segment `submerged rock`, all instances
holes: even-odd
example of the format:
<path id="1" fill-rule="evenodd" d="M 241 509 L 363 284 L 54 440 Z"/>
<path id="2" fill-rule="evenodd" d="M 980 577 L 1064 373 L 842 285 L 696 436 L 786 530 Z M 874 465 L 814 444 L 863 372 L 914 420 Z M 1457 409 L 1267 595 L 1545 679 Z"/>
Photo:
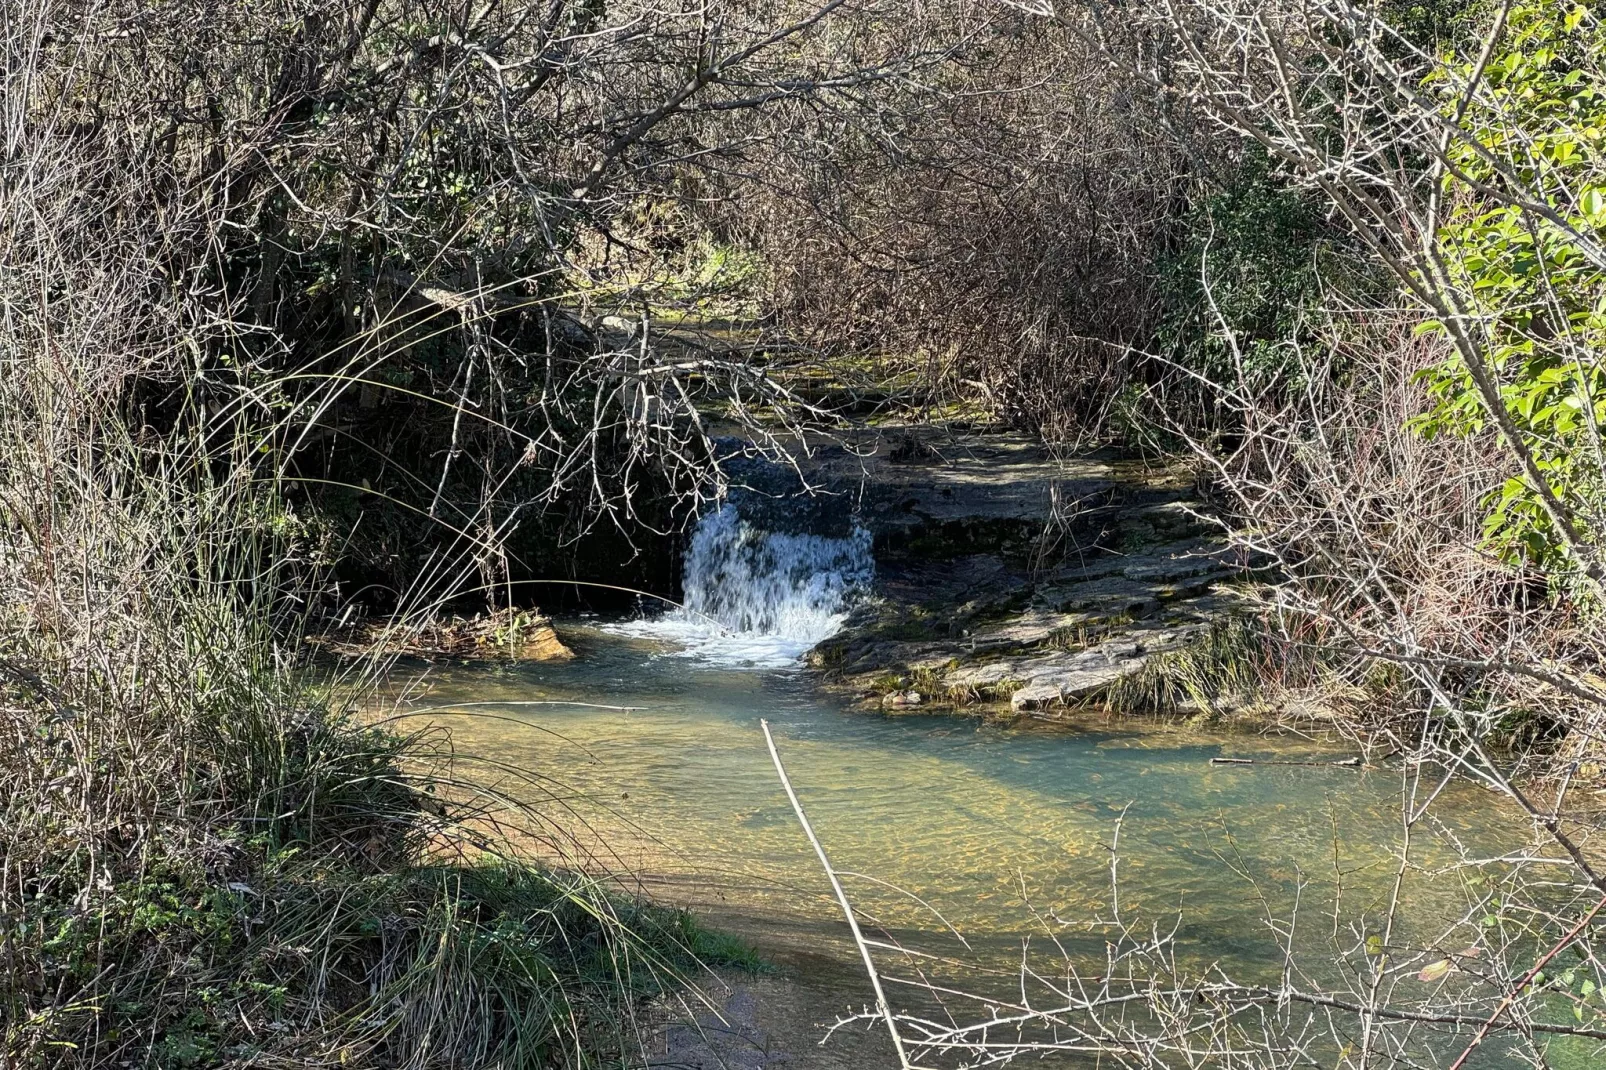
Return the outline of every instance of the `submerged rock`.
<path id="1" fill-rule="evenodd" d="M 759 1007 L 749 986 L 736 986 L 728 995 L 722 1008 L 708 1010 L 689 1021 L 673 1025 L 662 1034 L 660 1050 L 649 1058 L 646 1066 L 660 1070 L 767 1070 L 793 1064 L 792 1057 L 779 1050 L 757 1020 Z"/>

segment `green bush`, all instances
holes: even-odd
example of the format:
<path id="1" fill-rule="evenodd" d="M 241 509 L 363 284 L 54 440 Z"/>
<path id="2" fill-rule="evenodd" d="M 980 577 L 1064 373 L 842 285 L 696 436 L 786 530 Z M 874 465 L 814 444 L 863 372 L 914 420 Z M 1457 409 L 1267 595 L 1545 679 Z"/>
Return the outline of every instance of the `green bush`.
<path id="1" fill-rule="evenodd" d="M 1575 540 L 1566 539 L 1527 476 L 1510 477 L 1488 495 L 1485 535 L 1496 552 L 1559 575 L 1578 569 L 1568 541 L 1597 545 L 1606 517 L 1606 458 L 1600 430 L 1606 421 L 1606 374 L 1599 361 L 1606 342 L 1606 153 L 1606 26 L 1590 8 L 1554 0 L 1540 0 L 1511 9 L 1503 38 L 1482 75 L 1488 89 L 1463 106 L 1460 88 L 1478 61 L 1473 47 L 1451 59 L 1429 82 L 1465 133 L 1451 148 L 1453 169 L 1442 190 L 1449 209 L 1435 239 L 1440 284 L 1457 304 L 1456 323 L 1428 322 L 1424 331 L 1459 330 L 1484 356 L 1505 411 L 1573 527 Z M 1433 405 L 1414 425 L 1425 434 L 1482 434 L 1494 421 L 1465 361 L 1457 355 L 1423 374 Z"/>
<path id="2" fill-rule="evenodd" d="M 1306 339 L 1319 310 L 1326 254 L 1336 239 L 1312 200 L 1280 180 L 1263 149 L 1250 145 L 1223 187 L 1198 199 L 1183 217 L 1178 247 L 1159 264 L 1163 313 L 1156 335 L 1156 346 L 1169 367 L 1166 374 L 1175 384 L 1171 391 L 1192 399 L 1198 423 L 1209 425 L 1215 420 L 1208 409 L 1211 386 L 1237 386 L 1241 374 L 1249 388 L 1260 390 L 1287 384 L 1297 373 L 1288 344 Z"/>

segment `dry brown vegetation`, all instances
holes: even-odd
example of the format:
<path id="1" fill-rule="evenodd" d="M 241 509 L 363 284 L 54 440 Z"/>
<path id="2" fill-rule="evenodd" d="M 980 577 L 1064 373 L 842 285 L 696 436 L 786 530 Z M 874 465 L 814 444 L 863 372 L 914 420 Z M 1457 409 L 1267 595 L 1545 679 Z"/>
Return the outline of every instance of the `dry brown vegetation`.
<path id="1" fill-rule="evenodd" d="M 885 374 L 914 371 L 928 405 L 978 399 L 988 413 L 1062 440 L 1103 434 L 1122 387 L 1144 374 L 1138 355 L 1157 326 L 1157 269 L 1193 186 L 1194 148 L 1161 99 L 1123 77 L 1096 48 L 1027 13 L 1002 6 L 925 5 L 925 21 L 951 24 L 953 59 L 918 78 L 822 106 L 810 102 L 749 117 L 758 141 L 747 167 L 717 184 L 708 224 L 758 255 L 766 270 L 764 298 L 777 322 L 817 345 L 872 353 Z M 900 41 L 896 31 L 849 45 L 868 52 Z"/>
<path id="2" fill-rule="evenodd" d="M 735 430 L 772 457 L 840 415 L 788 376 L 889 381 L 929 414 L 1015 422 L 1062 443 L 1112 438 L 1191 453 L 1209 474 L 1234 536 L 1279 563 L 1262 623 L 1335 683 L 1387 702 L 1353 723 L 1402 751 L 1405 844 L 1450 776 L 1474 777 L 1529 813 L 1535 843 L 1479 885 L 1440 944 L 1384 955 L 1370 944 L 1393 904 L 1335 951 L 1343 992 L 1290 964 L 1281 987 L 1181 977 L 1167 940 L 1116 917 L 1101 989 L 1064 987 L 1020 1016 L 1128 1065 L 1383 1066 L 1419 1061 L 1418 1025 L 1445 1051 L 1496 1032 L 1538 1065 L 1547 1035 L 1600 1040 L 1595 920 L 1606 888 L 1567 793 L 1598 772 L 1602 724 L 1600 298 L 1599 13 L 1553 5 L 1461 11 L 1424 40 L 1398 12 L 1323 3 L 1157 1 L 1115 11 L 864 0 L 730 0 L 698 5 L 350 0 L 168 4 L 19 0 L 0 19 L 0 899 L 5 1059 L 18 1065 L 580 1065 L 629 1047 L 634 1006 L 700 938 L 692 927 L 515 866 L 483 867 L 470 813 L 440 813 L 435 742 L 358 726 L 342 696 L 301 676 L 303 626 L 357 596 L 405 613 L 471 594 L 510 614 L 528 582 L 607 571 L 725 487 L 719 461 Z M 719 347 L 654 342 L 665 311 L 712 318 L 735 308 L 757 333 Z M 976 1029 L 936 1029 L 921 1048 L 995 1063 L 1040 1049 L 984 1043 L 1011 1018 L 994 1005 Z M 1534 973 L 1562 951 L 1577 961 L 1565 994 Z M 1554 253 L 1528 284 L 1510 284 L 1528 242 Z M 1455 981 L 1419 999 L 1401 986 L 1415 969 Z M 1477 919 L 1491 903 L 1524 919 L 1490 937 Z M 1561 120 L 1511 102 L 1562 93 Z M 1580 1008 L 1558 1027 L 1547 1000 Z"/>
<path id="3" fill-rule="evenodd" d="M 1241 277 L 1213 273 L 1208 253 L 1197 264 L 1209 346 L 1145 357 L 1214 398 L 1215 418 L 1200 422 L 1188 405 L 1149 408 L 1153 440 L 1180 443 L 1207 476 L 1229 536 L 1279 565 L 1261 595 L 1267 649 L 1302 661 L 1293 682 L 1347 695 L 1336 726 L 1364 738 L 1400 777 L 1400 824 L 1388 897 L 1316 920 L 1299 898 L 1275 905 L 1245 871 L 1246 891 L 1278 961 L 1263 977 L 1222 963 L 1191 969 L 1169 920 L 1134 919 L 1122 910 L 1119 833 L 1110 841 L 1111 891 L 1107 911 L 1078 925 L 1045 910 L 1031 920 L 1056 950 L 1001 987 L 980 976 L 938 983 L 926 960 L 885 949 L 883 968 L 944 1005 L 941 1016 L 901 1015 L 885 1004 L 852 1020 L 882 1023 L 900 1039 L 906 1067 L 944 1060 L 981 1066 L 1074 1051 L 1124 1066 L 1585 1066 L 1599 1061 L 1602 1041 L 1600 927 L 1606 888 L 1598 857 L 1602 687 L 1599 305 L 1606 283 L 1597 195 L 1603 166 L 1595 124 L 1603 93 L 1600 13 L 1589 5 L 1509 4 L 1423 13 L 1354 5 L 1166 1 L 1041 16 L 1222 136 L 1259 145 L 1273 181 L 1327 213 L 1370 270 L 1325 280 L 1300 329 L 1258 338 L 1235 318 Z M 1494 858 L 1463 849 L 1456 864 L 1433 870 L 1420 858 L 1447 785 L 1465 777 L 1508 804 L 1514 848 Z M 1459 909 L 1437 931 L 1412 933 L 1403 918 L 1415 888 L 1455 885 Z M 1059 934 L 1102 939 L 1107 956 L 1091 963 L 1063 951 Z M 1136 36 L 1152 46 L 1136 53 L 1119 43 Z"/>

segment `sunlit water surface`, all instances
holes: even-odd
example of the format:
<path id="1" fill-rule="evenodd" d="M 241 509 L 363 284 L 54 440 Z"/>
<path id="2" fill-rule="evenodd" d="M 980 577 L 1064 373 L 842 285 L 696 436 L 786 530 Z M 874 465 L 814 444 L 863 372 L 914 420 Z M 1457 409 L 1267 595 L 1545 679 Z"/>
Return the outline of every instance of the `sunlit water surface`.
<path id="1" fill-rule="evenodd" d="M 654 898 L 687 905 L 748 938 L 807 983 L 818 1019 L 869 999 L 838 908 L 782 791 L 764 745 L 759 719 L 769 719 L 792 779 L 836 867 L 867 876 L 846 878 L 854 902 L 883 932 L 912 947 L 1012 971 L 1028 943 L 1034 956 L 1056 951 L 1047 934 L 1096 967 L 1106 931 L 1077 924 L 1111 916 L 1111 855 L 1119 826 L 1120 907 L 1128 919 L 1181 920 L 1179 952 L 1194 967 L 1220 961 L 1237 974 L 1263 976 L 1276 959 L 1266 914 L 1286 918 L 1299 885 L 1302 943 L 1319 951 L 1333 938 L 1335 898 L 1344 941 L 1352 919 L 1380 917 L 1398 864 L 1401 773 L 1321 766 L 1211 765 L 1212 756 L 1331 760 L 1349 752 L 1320 744 L 1150 726 L 1004 727 L 951 716 L 873 714 L 843 709 L 796 672 L 721 669 L 653 643 L 582 628 L 565 630 L 580 656 L 571 663 L 433 668 L 417 705 L 476 704 L 430 714 L 450 726 L 465 770 L 536 806 L 569 834 L 560 853 L 639 882 Z M 1436 809 L 1438 824 L 1413 844 L 1413 863 L 1427 870 L 1453 863 L 1458 847 L 1493 852 L 1503 840 L 1493 799 L 1469 788 L 1452 790 Z M 1404 928 L 1426 935 L 1466 906 L 1459 880 L 1412 872 Z M 635 709 L 529 703 L 599 703 Z"/>

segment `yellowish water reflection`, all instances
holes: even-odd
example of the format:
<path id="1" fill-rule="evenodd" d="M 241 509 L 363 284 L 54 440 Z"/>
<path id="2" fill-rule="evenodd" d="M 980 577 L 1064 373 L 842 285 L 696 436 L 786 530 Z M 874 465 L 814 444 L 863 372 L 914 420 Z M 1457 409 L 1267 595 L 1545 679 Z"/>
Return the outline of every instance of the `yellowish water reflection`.
<path id="1" fill-rule="evenodd" d="M 641 880 L 657 897 L 682 902 L 800 953 L 841 948 L 841 920 L 767 758 L 758 721 L 769 718 L 797 789 L 837 867 L 875 879 L 849 878 L 854 901 L 892 935 L 940 955 L 961 950 L 932 910 L 1000 961 L 1018 959 L 1022 938 L 1041 939 L 1046 926 L 1077 943 L 1078 922 L 1109 916 L 1111 846 L 1119 820 L 1123 910 L 1131 917 L 1183 917 L 1183 951 L 1198 962 L 1266 963 L 1274 949 L 1264 918 L 1287 914 L 1299 883 L 1309 938 L 1331 941 L 1335 899 L 1344 922 L 1380 914 L 1398 860 L 1401 773 L 1301 766 L 1214 766 L 1211 756 L 1337 757 L 1346 752 L 1319 745 L 1175 730 L 1003 728 L 945 716 L 884 717 L 840 710 L 793 676 L 717 671 L 617 639 L 581 634 L 575 663 L 514 668 L 464 667 L 433 670 L 419 704 L 479 703 L 445 719 L 471 774 L 541 808 L 574 837 L 570 850 Z M 1504 840 L 1491 799 L 1469 789 L 1452 792 L 1437 809 L 1440 825 L 1413 845 L 1414 864 L 1429 870 L 1453 863 L 1456 842 L 1487 850 Z M 1466 897 L 1457 879 L 1412 875 L 1410 927 L 1425 933 L 1458 915 Z M 639 707 L 631 710 L 517 704 L 554 699 Z M 1085 933 L 1089 951 L 1103 938 Z"/>

